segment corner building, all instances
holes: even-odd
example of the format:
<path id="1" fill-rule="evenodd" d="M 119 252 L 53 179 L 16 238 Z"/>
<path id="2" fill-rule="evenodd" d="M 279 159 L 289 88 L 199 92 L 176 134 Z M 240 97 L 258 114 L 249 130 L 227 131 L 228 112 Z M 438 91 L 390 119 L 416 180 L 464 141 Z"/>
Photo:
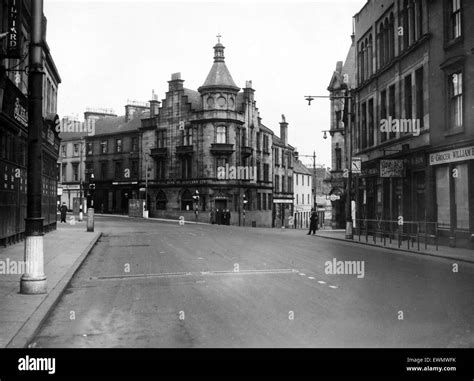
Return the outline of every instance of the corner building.
<path id="1" fill-rule="evenodd" d="M 142 120 L 140 131 L 141 169 L 141 190 L 145 189 L 150 217 L 177 218 L 181 216 L 188 220 L 210 221 L 210 211 L 230 210 L 230 225 L 272 226 L 272 177 L 272 131 L 261 124 L 251 81 L 247 81 L 246 86 L 242 91 L 233 80 L 224 60 L 224 46 L 218 42 L 214 47 L 214 63 L 204 83 L 197 91 L 185 88 L 179 73 L 173 74 L 165 99 L 161 102 L 150 100 L 150 118 Z M 225 178 L 217 175 L 220 167 L 225 168 Z"/>

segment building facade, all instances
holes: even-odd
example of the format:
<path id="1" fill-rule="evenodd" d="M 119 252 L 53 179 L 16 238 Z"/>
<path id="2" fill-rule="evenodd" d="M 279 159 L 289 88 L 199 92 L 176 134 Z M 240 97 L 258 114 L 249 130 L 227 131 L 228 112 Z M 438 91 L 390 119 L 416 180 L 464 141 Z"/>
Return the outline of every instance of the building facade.
<path id="1" fill-rule="evenodd" d="M 313 172 L 305 166 L 302 163 L 297 157 L 296 152 L 293 168 L 293 179 L 294 183 L 293 187 L 294 207 L 294 228 L 300 228 L 304 229 L 309 228 L 309 221 L 312 209 L 314 205 L 313 200 L 313 186 L 312 184 Z"/>
<path id="2" fill-rule="evenodd" d="M 109 109 L 88 108 L 84 113 L 84 122 L 79 121 L 76 117 L 63 117 L 61 121 L 61 127 L 60 131 L 61 143 L 58 161 L 59 174 L 58 197 L 61 204 L 66 203 L 68 210 L 78 213 L 82 204 L 84 213 L 86 208 L 85 202 L 87 191 L 84 187 L 84 183 L 89 179 L 90 174 L 86 168 L 86 156 L 92 154 L 91 150 L 85 151 L 91 146 L 86 144 L 86 138 L 96 134 L 96 122 L 103 119 L 110 118 L 118 118 L 114 111 Z"/>
<path id="3" fill-rule="evenodd" d="M 426 191 L 427 220 L 437 221 L 443 243 L 447 241 L 452 246 L 466 246 L 474 249 L 474 67 L 474 25 L 470 21 L 474 14 L 474 2 L 466 0 L 452 0 L 450 1 L 429 1 L 429 25 L 437 26 L 437 33 L 430 33 L 429 47 L 430 55 L 428 66 L 430 74 L 428 84 L 430 123 L 430 147 L 425 158 L 426 164 Z"/>
<path id="4" fill-rule="evenodd" d="M 294 209 L 293 169 L 294 165 L 294 148 L 288 144 L 288 124 L 283 114 L 281 123 L 280 121 L 280 137 L 273 135 L 273 170 L 274 174 L 273 187 L 273 208 L 272 227 L 289 227 L 289 219 L 293 217 Z"/>
<path id="5" fill-rule="evenodd" d="M 134 118 L 126 122 L 125 116 L 111 117 L 99 119 L 95 122 L 95 135 L 85 137 L 85 179 L 86 183 L 91 183 L 91 175 L 94 175 L 95 190 L 92 195 L 89 207 L 93 207 L 97 212 L 108 213 L 128 214 L 129 199 L 138 199 L 140 195 L 139 183 L 140 173 L 139 136 L 140 118 Z"/>
<path id="6" fill-rule="evenodd" d="M 355 59 L 355 37 L 353 34 L 351 45 L 346 60 L 337 62 L 336 69 L 333 74 L 328 88 L 331 98 L 330 119 L 331 155 L 330 187 L 329 196 L 332 204 L 331 225 L 333 229 L 341 229 L 345 228 L 346 220 L 345 211 L 347 196 L 346 192 L 349 166 L 348 163 L 347 148 L 348 140 L 345 139 L 345 135 L 348 124 L 348 105 L 349 99 L 344 97 L 349 95 L 348 91 L 354 87 L 355 83 L 356 64 Z"/>
<path id="7" fill-rule="evenodd" d="M 0 32 L 9 31 L 10 33 L 0 40 L 0 246 L 15 242 L 24 237 L 27 197 L 28 94 L 28 43 L 30 36 L 31 1 L 23 0 L 14 2 L 0 1 Z M 58 89 L 61 79 L 46 42 L 46 18 L 44 18 L 43 53 L 44 76 L 43 85 L 43 114 L 42 149 L 43 171 L 42 181 L 43 187 L 42 199 L 44 223 L 44 230 L 48 231 L 56 228 L 57 194 L 57 158 L 59 150 L 59 137 L 55 127 L 58 122 L 56 114 Z"/>
<path id="8" fill-rule="evenodd" d="M 354 184 L 358 220 L 364 219 L 396 221 L 402 219 L 407 222 L 404 230 L 414 232 L 418 229 L 437 234 L 441 244 L 473 247 L 474 231 L 473 187 L 472 183 L 473 165 L 471 152 L 474 134 L 471 126 L 474 115 L 471 105 L 474 94 L 472 87 L 474 64 L 467 48 L 473 45 L 473 27 L 465 20 L 474 15 L 474 8 L 472 2 L 457 0 L 435 1 L 415 0 L 405 1 L 383 0 L 368 2 L 354 18 L 357 59 L 356 87 L 353 93 L 355 124 L 352 135 L 352 154 L 362 159 L 361 175 L 355 175 Z"/>
<path id="9" fill-rule="evenodd" d="M 251 81 L 247 81 L 245 88 L 241 90 L 234 82 L 225 63 L 223 45 L 219 43 L 214 46 L 214 63 L 204 83 L 197 91 L 185 88 L 179 73 L 173 74 L 163 102 L 150 102 L 150 118 L 142 120 L 140 131 L 141 155 L 151 159 L 141 161 L 141 188 L 146 188 L 150 217 L 177 218 L 181 216 L 187 219 L 209 222 L 214 214 L 216 223 L 222 222 L 221 217 L 224 210 L 230 213 L 230 225 L 271 226 L 273 209 L 273 174 L 272 157 L 273 133 L 261 123 L 255 99 Z"/>

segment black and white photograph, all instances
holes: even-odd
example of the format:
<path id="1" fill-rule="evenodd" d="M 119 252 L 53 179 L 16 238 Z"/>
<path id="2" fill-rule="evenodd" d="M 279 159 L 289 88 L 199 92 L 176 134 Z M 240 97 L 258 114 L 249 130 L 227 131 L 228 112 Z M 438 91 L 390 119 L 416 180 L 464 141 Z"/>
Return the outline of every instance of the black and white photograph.
<path id="1" fill-rule="evenodd" d="M 123 361 L 164 362 L 176 360 L 183 349 L 188 357 L 220 356 L 273 356 L 272 371 L 295 353 L 315 358 L 318 370 L 326 367 L 350 377 L 348 368 L 360 365 L 352 376 L 370 376 L 378 356 L 382 379 L 474 379 L 474 367 L 466 359 L 474 357 L 474 20 L 474 0 L 443 0 L 169 1 L 157 0 L 0 0 L 0 379 L 72 379 L 72 375 L 95 375 L 91 364 L 104 354 L 110 371 L 118 372 Z"/>

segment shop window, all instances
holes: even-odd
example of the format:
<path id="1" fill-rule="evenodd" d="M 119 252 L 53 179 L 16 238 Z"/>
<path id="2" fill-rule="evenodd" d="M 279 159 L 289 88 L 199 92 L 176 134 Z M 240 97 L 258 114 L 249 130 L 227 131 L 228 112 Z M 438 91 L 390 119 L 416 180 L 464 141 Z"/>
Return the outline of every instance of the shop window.
<path id="1" fill-rule="evenodd" d="M 469 230 L 469 196 L 468 191 L 469 187 L 468 182 L 469 177 L 468 168 L 468 164 L 457 165 L 454 169 L 457 177 L 453 177 L 454 185 L 455 204 L 456 214 L 456 228 Z"/>
<path id="2" fill-rule="evenodd" d="M 437 212 L 437 221 L 440 228 L 449 228 L 450 224 L 450 207 L 449 202 L 450 198 L 449 189 L 450 179 L 448 166 L 442 166 L 436 168 L 436 190 Z"/>

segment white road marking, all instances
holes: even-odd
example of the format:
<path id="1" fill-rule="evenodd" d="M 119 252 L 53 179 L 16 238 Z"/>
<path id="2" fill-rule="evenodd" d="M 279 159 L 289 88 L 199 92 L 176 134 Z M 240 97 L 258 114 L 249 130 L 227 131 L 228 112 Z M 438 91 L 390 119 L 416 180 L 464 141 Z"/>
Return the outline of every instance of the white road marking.
<path id="1" fill-rule="evenodd" d="M 301 276 L 305 276 L 307 274 L 301 273 L 298 274 Z"/>
<path id="2" fill-rule="evenodd" d="M 310 277 L 307 278 L 313 280 L 316 278 L 310 276 Z"/>
<path id="3" fill-rule="evenodd" d="M 335 289 L 337 289 L 339 287 L 331 285 L 328 287 Z"/>
<path id="4" fill-rule="evenodd" d="M 326 284 L 326 282 L 324 281 L 318 281 L 319 284 Z"/>

